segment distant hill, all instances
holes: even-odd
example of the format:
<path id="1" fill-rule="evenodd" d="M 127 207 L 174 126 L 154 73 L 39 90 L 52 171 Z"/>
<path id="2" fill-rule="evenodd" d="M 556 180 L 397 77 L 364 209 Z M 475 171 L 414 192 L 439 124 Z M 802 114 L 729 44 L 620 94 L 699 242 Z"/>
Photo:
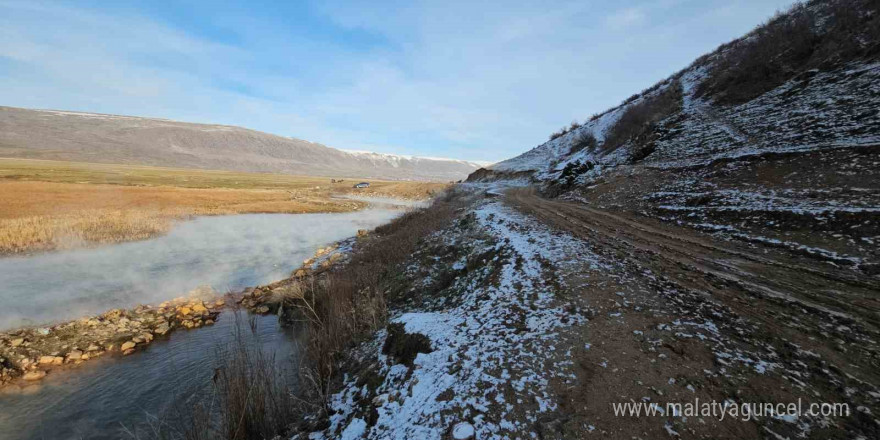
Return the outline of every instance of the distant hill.
<path id="1" fill-rule="evenodd" d="M 0 157 L 6 157 L 128 164 L 306 175 L 412 180 L 448 181 L 462 179 L 478 168 L 479 164 L 459 160 L 416 157 L 364 152 L 348 152 L 303 140 L 279 136 L 234 126 L 187 123 L 162 119 L 50 110 L 35 110 L 0 106 Z"/>

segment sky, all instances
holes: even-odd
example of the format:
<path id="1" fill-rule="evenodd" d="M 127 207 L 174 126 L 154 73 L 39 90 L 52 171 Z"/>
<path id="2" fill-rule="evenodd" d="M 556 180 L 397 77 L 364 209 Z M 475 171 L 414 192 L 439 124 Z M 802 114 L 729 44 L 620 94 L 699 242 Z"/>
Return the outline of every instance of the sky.
<path id="1" fill-rule="evenodd" d="M 550 133 L 574 120 L 582 121 L 683 68 L 700 55 L 745 33 L 791 2 L 787 0 L 508 1 L 260 1 L 222 2 L 210 0 L 170 1 L 0 1 L 0 105 L 156 117 L 195 122 L 235 125 L 321 143 L 337 148 L 493 162 L 515 156 L 547 140 Z"/>

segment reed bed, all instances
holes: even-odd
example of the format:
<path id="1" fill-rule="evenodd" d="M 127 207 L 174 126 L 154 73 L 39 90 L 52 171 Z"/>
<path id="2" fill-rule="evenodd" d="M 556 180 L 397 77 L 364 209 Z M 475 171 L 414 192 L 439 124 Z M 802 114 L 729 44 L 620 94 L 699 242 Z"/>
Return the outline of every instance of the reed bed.
<path id="1" fill-rule="evenodd" d="M 341 194 L 377 195 L 421 200 L 449 185 L 440 183 L 371 181 L 372 186 L 365 191 L 351 188 L 360 179 L 336 179 L 255 173 L 160 168 L 139 166 L 11 159 L 0 159 L 0 256 L 59 250 L 146 239 L 166 233 L 176 221 L 196 216 L 253 213 L 303 213 L 352 211 L 364 207 L 365 203 L 332 197 Z"/>
<path id="2" fill-rule="evenodd" d="M 146 239 L 166 233 L 176 221 L 203 215 L 220 215 L 250 213 L 301 213 L 350 211 L 362 207 L 362 203 L 346 200 L 332 199 L 323 195 L 300 191 L 240 189 L 204 189 L 34 182 L 18 182 L 0 181 L 0 256 L 75 248 Z"/>

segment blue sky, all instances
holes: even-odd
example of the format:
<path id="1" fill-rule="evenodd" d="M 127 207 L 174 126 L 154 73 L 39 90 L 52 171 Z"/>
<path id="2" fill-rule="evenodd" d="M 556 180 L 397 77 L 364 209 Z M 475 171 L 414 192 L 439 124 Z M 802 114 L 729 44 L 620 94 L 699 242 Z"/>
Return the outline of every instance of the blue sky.
<path id="1" fill-rule="evenodd" d="M 0 105 L 160 117 L 195 122 L 231 124 L 322 143 L 338 148 L 486 161 L 509 158 L 545 141 L 550 133 L 573 120 L 582 121 L 686 66 L 696 57 L 744 33 L 791 2 L 771 0 L 674 0 L 539 2 L 410 1 L 226 2 L 213 1 L 57 2 L 0 0 Z"/>

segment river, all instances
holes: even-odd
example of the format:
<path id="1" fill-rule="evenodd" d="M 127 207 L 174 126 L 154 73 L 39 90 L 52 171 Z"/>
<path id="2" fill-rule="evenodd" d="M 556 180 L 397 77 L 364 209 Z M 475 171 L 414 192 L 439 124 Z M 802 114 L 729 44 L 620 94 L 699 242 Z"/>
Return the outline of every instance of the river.
<path id="1" fill-rule="evenodd" d="M 356 212 L 336 214 L 263 214 L 203 217 L 180 223 L 165 236 L 143 241 L 32 256 L 0 259 L 0 304 L 0 328 L 56 322 L 139 304 L 150 304 L 168 300 L 201 285 L 210 285 L 220 292 L 271 282 L 285 277 L 321 246 L 356 234 L 358 229 L 372 229 L 402 213 L 401 202 L 385 199 L 366 199 L 372 207 Z M 173 332 L 167 341 L 156 341 L 145 350 L 126 357 L 90 361 L 73 370 L 53 373 L 40 383 L 22 388 L 13 387 L 0 391 L 0 440 L 38 439 L 131 438 L 125 430 L 144 433 L 148 421 L 196 398 L 208 388 L 219 348 L 234 339 L 236 315 L 225 310 L 215 325 L 195 330 Z M 249 335 L 286 368 L 296 364 L 294 335 L 279 326 L 274 316 L 256 317 L 257 333 Z"/>
<path id="2" fill-rule="evenodd" d="M 42 254 L 34 256 L 1 258 L 0 264 L 0 330 L 59 322 L 100 313 L 113 308 L 129 308 L 139 304 L 153 304 L 182 295 L 201 285 L 209 285 L 221 293 L 285 278 L 319 247 L 356 234 L 358 229 L 370 229 L 388 221 L 401 212 L 384 199 L 368 199 L 375 207 L 354 212 L 334 214 L 254 214 L 202 217 L 180 223 L 166 235 L 148 240 L 99 247 Z"/>

